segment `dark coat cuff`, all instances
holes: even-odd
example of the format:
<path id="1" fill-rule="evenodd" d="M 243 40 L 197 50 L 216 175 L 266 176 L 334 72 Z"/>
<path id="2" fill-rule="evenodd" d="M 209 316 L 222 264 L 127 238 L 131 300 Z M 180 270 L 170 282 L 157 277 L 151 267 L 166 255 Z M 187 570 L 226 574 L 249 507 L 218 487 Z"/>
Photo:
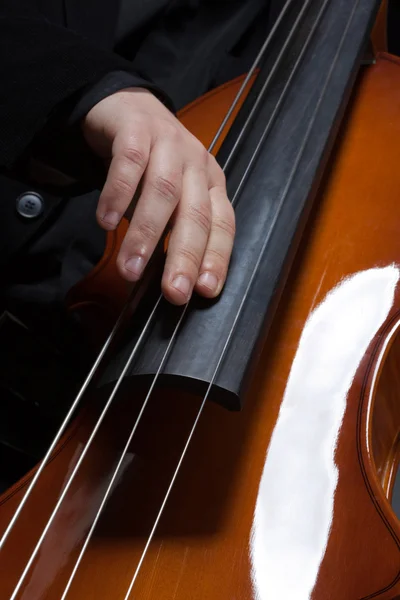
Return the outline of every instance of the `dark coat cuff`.
<path id="1" fill-rule="evenodd" d="M 120 90 L 135 87 L 141 87 L 149 90 L 172 111 L 174 107 L 169 99 L 162 90 L 148 81 L 135 74 L 120 70 L 110 72 L 93 84 L 86 86 L 55 108 L 49 117 L 45 126 L 35 137 L 29 148 L 30 156 L 60 173 L 91 187 L 101 187 L 104 182 L 105 174 L 103 162 L 93 154 L 87 145 L 82 134 L 81 121 L 94 106 L 102 100 Z M 26 173 L 26 166 L 23 162 L 19 167 L 19 175 Z"/>
<path id="2" fill-rule="evenodd" d="M 174 108 L 172 102 L 160 88 L 136 75 L 123 71 L 113 71 L 104 76 L 95 84 L 87 87 L 81 92 L 71 111 L 67 121 L 68 125 L 74 125 L 87 115 L 90 110 L 103 99 L 123 89 L 135 87 L 145 88 L 154 94 L 169 109 L 174 113 Z"/>

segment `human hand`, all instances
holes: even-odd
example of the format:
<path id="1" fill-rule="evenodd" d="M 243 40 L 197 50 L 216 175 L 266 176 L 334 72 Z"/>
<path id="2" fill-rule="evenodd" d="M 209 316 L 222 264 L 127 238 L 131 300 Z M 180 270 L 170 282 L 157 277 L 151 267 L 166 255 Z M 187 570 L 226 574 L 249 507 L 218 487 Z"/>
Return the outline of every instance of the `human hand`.
<path id="1" fill-rule="evenodd" d="M 114 230 L 130 205 L 140 182 L 141 192 L 133 213 L 129 228 L 121 247 L 117 261 L 117 265 L 122 277 L 131 282 L 137 281 L 141 276 L 168 223 L 172 225 L 162 283 L 162 291 L 170 302 L 180 305 L 188 301 L 194 288 L 202 296 L 213 298 L 219 294 L 225 281 L 234 238 L 235 224 L 233 209 L 227 197 L 224 174 L 214 158 L 204 147 L 152 93 L 140 88 L 131 88 L 116 93 L 104 99 L 90 110 L 82 124 L 84 136 L 94 152 L 109 163 L 107 178 L 98 203 L 97 218 L 100 225 L 107 230 Z"/>

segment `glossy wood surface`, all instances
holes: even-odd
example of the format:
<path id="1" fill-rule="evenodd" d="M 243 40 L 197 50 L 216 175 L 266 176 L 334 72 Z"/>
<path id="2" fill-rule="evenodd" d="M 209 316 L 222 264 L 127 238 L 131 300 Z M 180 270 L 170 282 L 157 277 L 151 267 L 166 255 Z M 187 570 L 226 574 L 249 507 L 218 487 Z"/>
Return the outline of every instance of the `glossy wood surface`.
<path id="1" fill-rule="evenodd" d="M 397 333 L 400 320 L 400 207 L 400 66 L 397 60 L 382 54 L 375 65 L 362 72 L 317 202 L 263 352 L 243 413 L 229 413 L 213 403 L 206 406 L 171 496 L 130 597 L 141 600 L 355 600 L 374 598 L 393 600 L 400 594 L 400 528 L 387 498 L 391 491 L 386 472 L 396 456 L 400 426 L 398 388 L 399 355 Z M 158 390 L 145 412 L 112 495 L 67 597 L 76 600 L 123 600 L 201 400 L 176 391 Z M 59 599 L 116 461 L 143 398 L 143 390 L 125 388 L 104 423 L 18 598 L 25 600 Z M 104 402 L 104 395 L 93 399 L 45 471 L 41 483 L 1 554 L 0 599 L 9 598 L 32 548 Z M 216 130 L 223 109 L 227 107 L 239 84 L 235 82 L 214 94 L 201 108 L 209 126 Z M 0 529 L 5 527 L 23 491 L 24 481 L 1 498 Z"/>
<path id="2" fill-rule="evenodd" d="M 379 481 L 388 498 L 391 498 L 393 487 L 399 464 L 400 455 L 400 337 L 398 328 L 399 323 L 395 322 L 386 340 L 375 367 L 377 379 L 373 391 L 369 427 L 370 442 L 373 461 Z"/>
<path id="3" fill-rule="evenodd" d="M 375 53 L 388 51 L 387 29 L 388 9 L 388 0 L 382 0 L 375 23 L 373 29 L 371 33 L 371 40 L 373 47 Z"/>

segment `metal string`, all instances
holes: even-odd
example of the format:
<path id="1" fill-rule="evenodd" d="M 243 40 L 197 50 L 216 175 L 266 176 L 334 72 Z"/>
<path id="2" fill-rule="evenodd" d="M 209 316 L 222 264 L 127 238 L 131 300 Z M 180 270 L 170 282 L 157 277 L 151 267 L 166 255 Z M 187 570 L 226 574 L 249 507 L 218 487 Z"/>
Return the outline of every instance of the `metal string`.
<path id="1" fill-rule="evenodd" d="M 3 547 L 6 540 L 17 520 L 20 514 L 39 478 L 50 458 L 55 448 L 66 428 L 71 418 L 75 412 L 82 398 L 99 366 L 115 335 L 124 319 L 135 292 L 134 289 L 118 318 L 108 338 L 103 346 L 92 367 L 77 395 L 58 431 L 47 452 L 36 472 L 21 501 L 0 540 L 0 552 Z"/>
<path id="2" fill-rule="evenodd" d="M 147 405 L 159 376 L 168 357 L 171 345 L 178 331 L 186 309 L 185 308 L 172 335 L 171 339 L 142 406 L 141 410 L 127 441 L 98 510 L 94 520 L 79 554 L 60 600 L 65 600 L 95 529 L 98 521 L 104 509 L 113 487 L 114 482 L 118 474 L 135 432 L 144 410 Z M 306 50 L 324 13 L 325 9 L 328 4 L 329 0 L 325 0 L 308 35 L 301 51 L 296 61 L 287 83 L 282 91 L 275 110 L 262 134 L 262 140 L 264 140 L 270 129 L 272 123 L 286 95 L 290 83 L 298 68 Z M 191 433 L 186 443 L 184 452 L 180 459 L 176 473 L 177 474 L 195 428 L 216 376 L 218 372 L 215 372 L 211 383 L 207 391 Z M 167 500 L 175 478 L 174 476 L 161 508 L 160 517 Z M 259 142 L 250 160 L 252 165 L 261 147 Z M 239 184 L 239 191 L 241 188 L 244 180 L 250 168 L 246 168 L 245 174 Z M 151 538 L 145 549 L 140 563 L 137 570 L 138 572 Z M 238 189 L 232 201 L 234 207 L 238 196 Z M 264 93 L 267 86 L 264 85 L 259 95 Z M 224 356 L 221 357 L 216 368 L 219 370 L 219 366 Z M 223 348 L 223 353 L 225 355 L 227 344 Z M 297 19 L 295 25 L 298 25 L 300 19 Z M 236 318 L 233 327 L 236 328 Z M 257 103 L 261 97 L 258 95 Z M 158 519 L 153 529 L 157 526 Z M 239 308 L 241 312 L 242 303 Z M 264 253 L 264 249 L 260 252 Z"/>
<path id="3" fill-rule="evenodd" d="M 159 376 L 164 366 L 178 330 L 180 326 L 181 320 L 179 320 L 174 330 L 162 359 L 145 398 L 138 416 L 128 438 L 107 488 L 93 522 L 85 540 L 65 588 L 61 600 L 65 600 L 67 594 L 69 590 L 83 556 L 92 536 L 98 521 L 102 513 L 112 489 L 115 481 L 127 452 L 145 409 L 149 401 Z"/>
<path id="4" fill-rule="evenodd" d="M 110 335 L 97 358 L 90 372 L 78 394 L 27 490 L 0 541 L 0 551 L 8 537 L 40 476 L 49 460 L 53 451 L 65 430 L 71 417 L 74 413 L 110 344 L 122 322 L 130 302 L 129 300 L 120 315 Z M 125 367 L 77 463 L 36 546 L 23 572 L 10 600 L 14 600 L 19 590 L 51 524 L 69 488 L 82 461 L 88 450 L 124 376 L 134 357 L 155 314 L 157 309 L 163 298 L 161 293 L 134 349 L 131 354 Z M 222 133 L 229 119 L 237 105 L 244 91 L 246 86 L 271 42 L 284 16 L 295 0 L 287 0 L 279 16 L 262 47 L 231 105 L 218 131 L 210 145 L 208 151 L 211 152 Z M 188 306 L 187 304 L 183 310 L 167 349 L 161 364 L 164 365 L 177 332 L 182 322 Z M 157 379 L 155 377 L 151 389 L 153 389 Z M 247 128 L 249 122 L 246 122 L 242 129 Z M 135 425 L 135 431 L 138 424 L 138 419 Z M 144 408 L 142 407 L 139 420 Z"/>
<path id="5" fill-rule="evenodd" d="M 242 188 L 252 167 L 260 149 L 266 138 L 284 100 L 287 92 L 307 49 L 312 38 L 318 26 L 328 4 L 330 0 L 324 0 L 323 4 L 310 31 L 305 43 L 298 56 L 292 71 L 289 76 L 267 125 L 263 132 L 252 156 L 244 172 L 234 195 L 232 202 L 234 204 L 241 191 Z M 229 156 L 227 163 L 230 158 Z"/>
<path id="6" fill-rule="evenodd" d="M 18 582 L 14 590 L 10 600 L 15 600 L 18 593 L 32 564 L 51 525 L 70 487 L 74 480 L 75 476 L 87 453 L 98 430 L 107 412 L 132 361 L 141 345 L 152 322 L 161 300 L 160 298 L 156 303 L 137 341 L 117 382 L 114 387 L 112 392 L 105 405 L 98 420 L 65 486 L 41 535 L 30 557 Z"/>
<path id="7" fill-rule="evenodd" d="M 285 15 L 292 4 L 294 4 L 294 0 L 287 0 L 275 23 L 271 29 L 264 43 L 254 61 L 239 90 L 225 117 L 222 122 L 209 147 L 208 151 L 211 152 L 214 148 L 225 128 L 239 100 L 244 92 L 247 85 L 254 73 L 259 63 L 264 55 Z M 248 126 L 248 122 L 246 120 L 241 132 Z M 225 170 L 226 166 L 222 169 Z"/>
<path id="8" fill-rule="evenodd" d="M 253 105 L 249 114 L 224 164 L 223 169 L 225 171 L 236 153 L 239 145 L 243 137 L 244 132 L 250 123 L 264 95 L 265 91 L 268 87 L 287 50 L 291 43 L 294 35 L 297 31 L 299 24 L 310 4 L 311 0 L 305 0 L 301 9 L 295 21 L 292 26 L 286 39 L 280 51 L 256 100 Z M 292 74 L 297 65 L 297 62 L 293 69 Z"/>
<path id="9" fill-rule="evenodd" d="M 309 125 L 303 142 L 298 153 L 287 183 L 279 202 L 278 209 L 274 218 L 270 231 L 265 240 L 243 298 L 241 302 L 226 341 L 212 378 L 210 382 L 183 450 L 167 491 L 152 529 L 126 594 L 123 600 L 129 600 L 131 592 L 161 517 L 176 479 L 203 410 L 215 380 L 218 374 L 235 330 L 245 303 L 247 299 L 262 259 L 269 242 L 273 228 L 283 207 L 284 202 L 291 185 L 317 116 L 321 104 L 324 97 L 335 66 L 345 39 L 360 0 L 356 1 L 347 24 L 345 28 L 326 80 Z"/>
<path id="10" fill-rule="evenodd" d="M 20 514 L 37 481 L 46 465 L 55 447 L 63 434 L 70 419 L 73 415 L 83 395 L 86 390 L 123 320 L 131 301 L 133 293 L 132 294 L 122 311 L 110 335 L 95 361 L 85 381 L 77 395 L 68 413 L 54 439 L 48 451 L 42 461 L 30 485 L 27 490 L 0 541 L 0 551 Z M 220 126 L 209 147 L 208 151 L 211 152 L 215 146 L 223 132 L 247 85 L 269 45 L 283 18 L 294 0 L 287 0 L 280 14 L 258 54 L 251 68 L 241 86 Z M 240 135 L 242 135 L 243 131 L 248 125 L 247 121 L 243 127 Z"/>

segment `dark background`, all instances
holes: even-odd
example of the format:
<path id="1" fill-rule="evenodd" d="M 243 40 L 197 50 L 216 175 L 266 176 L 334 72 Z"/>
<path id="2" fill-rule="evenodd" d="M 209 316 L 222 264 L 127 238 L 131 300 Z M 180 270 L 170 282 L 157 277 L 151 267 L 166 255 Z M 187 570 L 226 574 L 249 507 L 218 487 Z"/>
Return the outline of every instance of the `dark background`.
<path id="1" fill-rule="evenodd" d="M 388 40 L 389 52 L 395 54 L 400 55 L 400 0 L 389 0 L 388 19 Z"/>

